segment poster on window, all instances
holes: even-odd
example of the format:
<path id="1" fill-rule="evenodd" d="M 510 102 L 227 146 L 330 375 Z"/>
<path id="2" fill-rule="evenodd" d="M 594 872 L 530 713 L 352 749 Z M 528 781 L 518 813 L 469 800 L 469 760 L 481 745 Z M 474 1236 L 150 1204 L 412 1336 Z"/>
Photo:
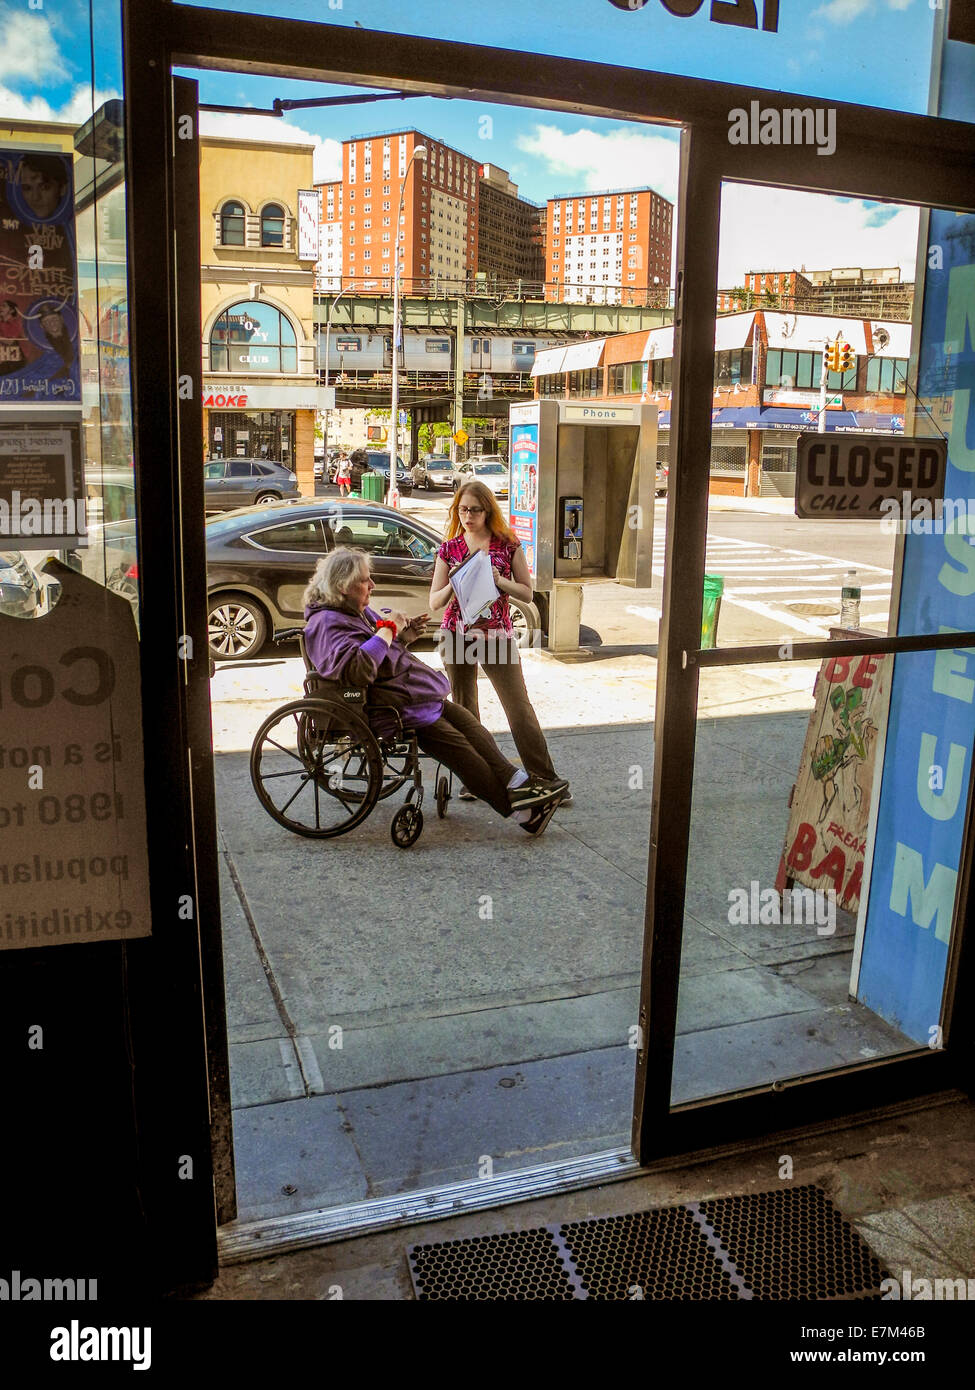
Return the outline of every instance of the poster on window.
<path id="1" fill-rule="evenodd" d="M 80 404 L 79 331 L 73 200 L 72 159 L 67 153 L 7 150 L 0 151 L 0 406 L 31 404 Z"/>

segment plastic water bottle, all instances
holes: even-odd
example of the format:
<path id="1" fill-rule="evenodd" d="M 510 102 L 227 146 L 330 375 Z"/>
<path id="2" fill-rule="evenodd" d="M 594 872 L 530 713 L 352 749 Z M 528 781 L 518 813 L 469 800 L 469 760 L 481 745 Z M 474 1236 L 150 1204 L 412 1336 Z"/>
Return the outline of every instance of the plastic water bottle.
<path id="1" fill-rule="evenodd" d="M 841 612 L 840 623 L 843 628 L 852 629 L 860 629 L 860 610 L 861 590 L 855 570 L 851 570 L 846 573 L 841 594 Z"/>

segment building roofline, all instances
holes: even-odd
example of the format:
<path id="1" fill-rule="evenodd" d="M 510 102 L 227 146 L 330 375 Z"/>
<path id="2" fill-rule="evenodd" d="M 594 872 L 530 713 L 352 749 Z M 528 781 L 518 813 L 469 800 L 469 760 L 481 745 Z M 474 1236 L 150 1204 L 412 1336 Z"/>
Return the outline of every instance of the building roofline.
<path id="1" fill-rule="evenodd" d="M 560 201 L 576 201 L 591 197 L 600 197 L 624 194 L 652 193 L 673 208 L 674 204 L 660 194 L 654 189 L 649 187 L 629 188 L 622 188 L 592 190 L 576 193 L 557 193 L 548 197 L 547 202 Z"/>
<path id="2" fill-rule="evenodd" d="M 223 135 L 201 135 L 199 138 L 201 143 L 212 144 L 220 144 L 232 146 L 251 146 L 257 148 L 272 148 L 284 150 L 292 150 L 298 152 L 313 151 L 318 147 L 313 143 L 309 143 L 293 141 L 268 140 L 251 137 L 240 138 Z"/>
<path id="3" fill-rule="evenodd" d="M 423 141 L 429 141 L 453 150 L 480 167 L 481 161 L 472 155 L 458 148 L 442 137 L 437 137 L 413 127 L 406 127 L 354 135 L 342 141 L 343 146 L 365 140 L 412 134 L 417 135 Z"/>

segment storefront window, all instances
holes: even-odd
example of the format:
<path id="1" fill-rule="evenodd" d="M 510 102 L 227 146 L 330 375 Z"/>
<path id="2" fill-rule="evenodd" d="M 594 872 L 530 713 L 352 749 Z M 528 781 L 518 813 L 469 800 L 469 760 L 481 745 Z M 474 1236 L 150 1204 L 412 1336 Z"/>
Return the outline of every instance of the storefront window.
<path id="1" fill-rule="evenodd" d="M 297 372 L 297 341 L 294 327 L 281 312 L 266 303 L 242 302 L 229 307 L 217 320 L 211 332 L 210 343 L 210 370 L 220 372 Z"/>
<path id="2" fill-rule="evenodd" d="M 866 388 L 867 393 L 877 393 L 906 394 L 906 383 L 908 363 L 907 359 L 889 359 L 874 357 L 867 361 Z"/>

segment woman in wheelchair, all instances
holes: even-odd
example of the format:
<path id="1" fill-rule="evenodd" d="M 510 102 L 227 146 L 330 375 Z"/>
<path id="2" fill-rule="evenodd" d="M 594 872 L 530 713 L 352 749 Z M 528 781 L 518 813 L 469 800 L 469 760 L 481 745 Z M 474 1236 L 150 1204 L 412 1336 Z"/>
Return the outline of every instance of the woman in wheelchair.
<path id="1" fill-rule="evenodd" d="M 426 614 L 409 621 L 401 612 L 379 614 L 368 605 L 374 586 L 366 553 L 339 547 L 320 560 L 304 595 L 306 625 L 303 636 L 308 658 L 323 678 L 340 680 L 349 686 L 368 687 L 369 722 L 379 739 L 396 736 L 396 716 L 385 716 L 384 710 L 396 711 L 404 727 L 413 731 L 420 749 L 452 770 L 477 797 L 487 802 L 500 816 L 515 818 L 529 834 L 541 834 L 558 804 L 565 785 L 543 788 L 526 784 L 525 774 L 506 760 L 490 735 L 470 712 L 451 701 L 448 678 L 409 653 L 408 646 L 423 630 Z"/>

